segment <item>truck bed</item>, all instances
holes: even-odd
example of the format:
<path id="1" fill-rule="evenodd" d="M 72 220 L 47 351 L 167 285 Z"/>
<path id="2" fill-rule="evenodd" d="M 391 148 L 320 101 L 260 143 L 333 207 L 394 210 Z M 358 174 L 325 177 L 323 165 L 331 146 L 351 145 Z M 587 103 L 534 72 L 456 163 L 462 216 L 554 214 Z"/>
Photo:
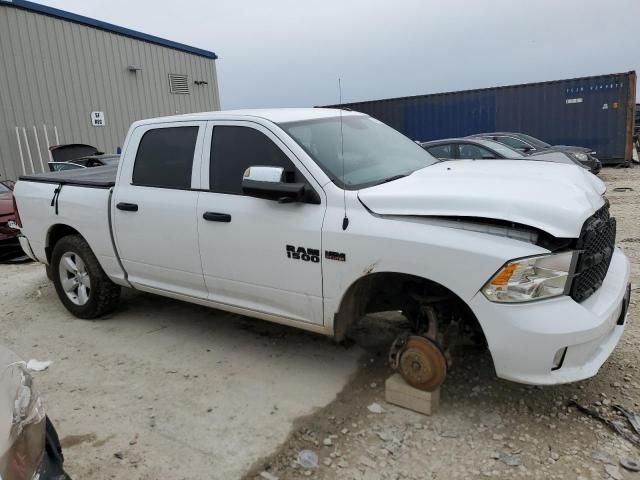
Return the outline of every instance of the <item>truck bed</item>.
<path id="1" fill-rule="evenodd" d="M 24 181 L 44 183 L 49 183 L 61 185 L 72 185 L 96 188 L 110 188 L 114 186 L 118 167 L 117 164 L 97 167 L 87 168 L 54 172 L 48 172 L 37 174 L 20 176 L 19 180 Z"/>

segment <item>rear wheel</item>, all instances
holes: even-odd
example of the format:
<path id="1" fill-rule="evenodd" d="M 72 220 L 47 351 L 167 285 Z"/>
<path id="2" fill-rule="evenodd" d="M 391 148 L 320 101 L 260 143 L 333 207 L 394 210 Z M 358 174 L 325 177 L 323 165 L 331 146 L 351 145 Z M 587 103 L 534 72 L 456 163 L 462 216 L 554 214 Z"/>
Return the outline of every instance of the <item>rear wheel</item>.
<path id="1" fill-rule="evenodd" d="M 120 294 L 120 287 L 112 282 L 105 274 L 87 242 L 79 235 L 69 235 L 60 239 L 54 247 L 50 264 L 52 277 L 58 296 L 66 308 L 77 317 L 85 319 L 92 319 L 113 311 L 117 305 Z"/>

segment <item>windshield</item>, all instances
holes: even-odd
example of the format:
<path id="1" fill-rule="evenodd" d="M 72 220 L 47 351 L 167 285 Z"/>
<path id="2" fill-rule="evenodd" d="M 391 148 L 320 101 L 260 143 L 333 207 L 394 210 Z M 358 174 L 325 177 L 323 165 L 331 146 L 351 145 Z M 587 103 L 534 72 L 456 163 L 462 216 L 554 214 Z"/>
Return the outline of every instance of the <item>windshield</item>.
<path id="1" fill-rule="evenodd" d="M 551 145 L 541 140 L 526 134 L 521 134 L 521 132 L 518 136 L 529 143 L 533 145 L 535 148 L 540 149 L 545 149 L 551 147 Z"/>
<path id="2" fill-rule="evenodd" d="M 515 149 L 509 147 L 501 143 L 495 141 L 483 139 L 477 139 L 476 142 L 493 150 L 509 159 L 517 158 L 515 159 L 523 158 L 527 158 L 521 152 Z"/>
<path id="3" fill-rule="evenodd" d="M 10 189 L 5 185 L 2 183 L 0 183 L 0 193 L 4 193 L 11 192 L 11 189 Z"/>
<path id="4" fill-rule="evenodd" d="M 307 153 L 339 187 L 352 190 L 371 186 L 405 176 L 439 161 L 414 142 L 385 124 L 368 116 L 345 114 L 342 118 L 342 141 L 340 116 L 303 121 L 283 123 L 279 124 Z M 341 156 L 342 148 L 344 152 L 344 167 Z"/>

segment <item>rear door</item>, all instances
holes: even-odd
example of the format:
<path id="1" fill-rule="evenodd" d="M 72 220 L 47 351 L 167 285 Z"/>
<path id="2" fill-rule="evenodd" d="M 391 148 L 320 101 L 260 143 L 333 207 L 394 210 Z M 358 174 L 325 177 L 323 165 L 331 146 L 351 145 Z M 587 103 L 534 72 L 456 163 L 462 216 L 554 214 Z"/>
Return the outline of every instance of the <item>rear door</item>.
<path id="1" fill-rule="evenodd" d="M 204 282 L 199 254 L 196 210 L 200 185 L 200 161 L 206 122 L 174 122 L 141 126 L 134 130 L 127 146 L 113 201 L 113 213 L 115 236 L 119 253 L 130 282 L 135 286 L 167 291 L 206 299 L 207 292 Z"/>
<path id="2" fill-rule="evenodd" d="M 205 142 L 205 152 L 210 148 L 209 163 L 203 163 L 202 183 L 207 185 L 199 198 L 197 216 L 202 266 L 209 297 L 213 301 L 291 320 L 319 324 L 323 323 L 321 233 L 326 204 L 323 191 L 294 155 L 272 131 L 257 123 L 237 121 L 211 122 Z M 288 181 L 304 182 L 317 193 L 317 200 L 312 203 L 280 203 L 276 201 L 251 197 L 243 194 L 241 185 L 244 172 L 250 166 L 275 166 L 284 168 Z"/>

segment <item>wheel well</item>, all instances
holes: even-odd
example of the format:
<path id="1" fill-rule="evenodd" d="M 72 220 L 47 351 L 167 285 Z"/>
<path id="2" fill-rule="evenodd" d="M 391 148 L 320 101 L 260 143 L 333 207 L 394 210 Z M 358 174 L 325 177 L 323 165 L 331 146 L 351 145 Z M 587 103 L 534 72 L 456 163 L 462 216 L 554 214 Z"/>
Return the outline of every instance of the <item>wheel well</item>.
<path id="1" fill-rule="evenodd" d="M 334 335 L 337 341 L 341 341 L 348 336 L 350 331 L 366 314 L 387 311 L 402 311 L 407 318 L 419 318 L 419 311 L 422 305 L 429 304 L 437 304 L 440 309 L 452 313 L 464 322 L 468 329 L 481 336 L 484 342 L 484 335 L 479 323 L 470 308 L 462 299 L 449 289 L 434 281 L 413 275 L 389 272 L 377 272 L 362 277 L 352 284 L 343 297 L 339 309 L 334 318 Z"/>
<path id="2" fill-rule="evenodd" d="M 45 251 L 47 260 L 47 264 L 51 262 L 51 256 L 54 248 L 57 242 L 62 238 L 68 235 L 73 235 L 75 234 L 80 235 L 78 231 L 71 227 L 67 225 L 61 224 L 56 224 L 49 229 L 46 242 Z"/>

